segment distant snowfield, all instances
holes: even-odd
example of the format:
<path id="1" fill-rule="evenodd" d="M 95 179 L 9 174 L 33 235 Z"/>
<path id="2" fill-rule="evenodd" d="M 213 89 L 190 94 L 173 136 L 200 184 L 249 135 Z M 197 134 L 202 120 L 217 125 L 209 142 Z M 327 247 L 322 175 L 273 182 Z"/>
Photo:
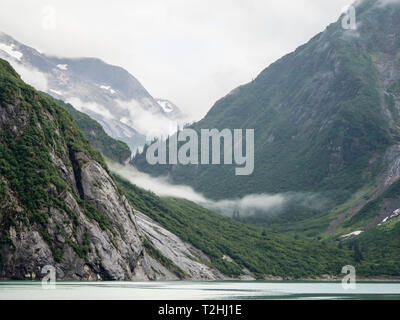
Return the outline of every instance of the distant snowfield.
<path id="1" fill-rule="evenodd" d="M 157 102 L 163 109 L 166 113 L 169 113 L 173 111 L 173 109 L 167 101 L 163 101 L 159 100 Z"/>
<path id="2" fill-rule="evenodd" d="M 4 44 L 5 43 L 0 43 L 0 50 L 2 50 L 7 53 L 7 54 L 11 56 L 19 61 L 20 61 L 23 56 L 24 55 L 20 52 L 16 50 L 14 50 L 15 45 L 14 44 L 10 45 Z"/>
<path id="3" fill-rule="evenodd" d="M 77 109 L 96 119 L 111 136 L 122 139 L 133 149 L 144 143 L 145 139 L 164 138 L 175 133 L 179 125 L 181 127 L 189 121 L 180 118 L 179 108 L 165 98 L 160 105 L 150 94 L 131 98 L 131 91 L 126 91 L 125 87 L 111 82 L 109 78 L 100 76 L 97 80 L 91 80 L 74 72 L 74 62 L 65 58 L 54 58 L 44 55 L 0 32 L 0 57 L 8 61 L 25 82 L 39 90 L 47 93 L 72 105 Z M 129 86 L 141 88 L 142 84 L 133 81 Z M 103 62 L 96 62 L 101 66 Z M 48 67 L 43 68 L 44 64 Z M 79 85 L 75 84 L 78 80 Z"/>
<path id="4" fill-rule="evenodd" d="M 67 64 L 58 64 L 57 67 L 62 70 L 67 70 L 68 66 Z"/>

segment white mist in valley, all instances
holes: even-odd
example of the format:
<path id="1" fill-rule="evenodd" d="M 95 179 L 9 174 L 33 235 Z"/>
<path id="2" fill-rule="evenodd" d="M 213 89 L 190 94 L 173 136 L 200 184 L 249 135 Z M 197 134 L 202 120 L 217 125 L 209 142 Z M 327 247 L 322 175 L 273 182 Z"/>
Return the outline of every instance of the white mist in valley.
<path id="1" fill-rule="evenodd" d="M 182 185 L 174 185 L 169 183 L 167 177 L 156 178 L 141 172 L 131 165 L 123 165 L 110 161 L 106 161 L 111 171 L 115 173 L 124 178 L 133 184 L 146 190 L 151 191 L 160 196 L 167 196 L 180 198 L 184 198 L 197 203 L 201 203 L 209 201 L 205 197 L 198 193 L 194 191 L 191 187 Z"/>
<path id="2" fill-rule="evenodd" d="M 216 201 L 209 199 L 189 186 L 172 184 L 167 177 L 153 177 L 145 173 L 139 171 L 131 165 L 123 165 L 109 161 L 107 163 L 111 171 L 117 174 L 132 183 L 146 190 L 151 191 L 162 197 L 168 196 L 169 197 L 183 198 L 194 202 L 204 207 L 226 216 L 233 217 L 236 213 L 240 214 L 240 218 L 253 216 L 257 214 L 266 215 L 271 215 L 280 213 L 289 204 L 294 202 L 304 207 L 319 209 L 325 205 L 326 201 L 320 196 L 316 194 L 296 193 L 292 192 L 277 194 L 252 194 L 236 199 L 228 199 Z"/>

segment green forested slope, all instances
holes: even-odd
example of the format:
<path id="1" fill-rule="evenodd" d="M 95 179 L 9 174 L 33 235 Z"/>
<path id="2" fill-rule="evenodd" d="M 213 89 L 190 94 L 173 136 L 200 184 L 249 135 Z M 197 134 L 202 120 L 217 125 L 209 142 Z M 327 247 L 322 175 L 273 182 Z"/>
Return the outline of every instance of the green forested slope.
<path id="1" fill-rule="evenodd" d="M 56 208 L 71 215 L 71 219 L 77 218 L 58 197 L 68 191 L 73 192 L 84 213 L 89 217 L 97 221 L 103 229 L 110 228 L 107 219 L 95 208 L 81 199 L 72 191 L 73 187 L 64 180 L 53 161 L 52 155 L 70 161 L 71 155 L 79 152 L 96 161 L 108 170 L 101 154 L 92 148 L 76 125 L 72 117 L 51 98 L 39 92 L 24 83 L 8 62 L 0 59 L 0 110 L 1 114 L 0 129 L 0 195 L 1 199 L 0 214 L 0 245 L 11 244 L 9 231 L 11 227 L 18 229 L 26 227 L 36 229 L 50 246 L 55 260 L 59 262 L 63 252 L 63 244 L 55 245 L 55 241 L 49 237 L 47 229 L 51 212 L 50 208 Z M 87 247 L 85 243 L 75 243 L 74 248 L 80 256 L 86 252 Z M 8 203 L 10 198 L 14 199 L 14 203 Z"/>
<path id="2" fill-rule="evenodd" d="M 88 140 L 92 147 L 99 151 L 107 157 L 122 164 L 130 158 L 131 152 L 129 148 L 126 143 L 117 140 L 107 135 L 101 125 L 96 121 L 91 118 L 87 115 L 77 110 L 70 104 L 65 103 L 61 100 L 54 100 L 62 107 L 67 110 L 69 114 L 73 117 L 80 130 L 84 133 L 85 136 Z"/>
<path id="3" fill-rule="evenodd" d="M 212 265 L 216 267 L 221 271 L 230 275 L 238 275 L 244 267 L 260 277 L 270 275 L 296 278 L 318 276 L 325 274 L 339 274 L 344 265 L 353 263 L 354 252 L 345 248 L 339 249 L 337 243 L 312 241 L 296 237 L 292 237 L 270 232 L 229 219 L 186 200 L 171 198 L 161 198 L 132 184 L 120 177 L 114 176 L 117 182 L 134 207 L 148 215 L 167 229 L 206 253 L 212 260 Z M 234 264 L 222 258 L 225 254 L 234 260 Z"/>
<path id="4" fill-rule="evenodd" d="M 357 21 L 357 30 L 344 30 L 341 24 L 342 17 L 308 42 L 263 70 L 252 82 L 237 88 L 215 103 L 204 119 L 192 125 L 194 129 L 255 128 L 255 168 L 252 176 L 235 176 L 235 166 L 213 165 L 185 166 L 151 166 L 146 162 L 145 152 L 134 159 L 133 164 L 139 169 L 153 175 L 169 175 L 173 181 L 179 184 L 188 184 L 211 199 L 233 199 L 250 194 L 296 192 L 317 194 L 326 200 L 324 207 L 317 210 L 293 205 L 281 215 L 273 217 L 263 215 L 252 217 L 251 221 L 284 232 L 305 234 L 313 237 L 325 233 L 335 217 L 364 203 L 363 197 L 356 198 L 358 194 L 369 188 L 376 188 L 382 193 L 387 186 L 376 186 L 382 183 L 381 177 L 388 168 L 385 157 L 389 148 L 400 143 L 399 93 L 400 73 L 400 3 L 392 2 L 383 5 L 377 0 L 364 0 L 356 3 Z M 358 215 L 352 220 L 359 219 L 358 227 L 371 227 L 370 222 L 381 213 L 376 210 L 365 220 Z M 362 195 L 367 198 L 371 192 Z"/>
<path id="5" fill-rule="evenodd" d="M 173 198 L 161 198 L 130 183 L 119 176 L 115 176 L 116 181 L 135 208 L 144 212 L 164 227 L 209 255 L 212 265 L 228 275 L 239 275 L 243 266 L 260 278 L 266 275 L 270 275 L 294 278 L 317 277 L 324 274 L 339 275 L 343 266 L 348 265 L 354 265 L 360 277 L 400 276 L 400 218 L 392 221 L 386 225 L 370 229 L 357 238 L 342 242 L 333 241 L 333 239 L 321 240 L 304 238 L 300 236 L 287 236 L 238 222 L 215 213 L 186 200 Z M 234 260 L 234 264 L 222 259 L 225 254 Z"/>
<path id="6" fill-rule="evenodd" d="M 57 156 L 67 165 L 74 167 L 78 179 L 78 169 L 85 167 L 85 159 L 77 165 L 76 154 L 80 153 L 102 165 L 108 171 L 101 154 L 92 148 L 69 114 L 50 98 L 38 92 L 24 83 L 7 62 L 0 60 L 0 104 L 1 108 L 0 155 L 0 196 L 2 200 L 0 208 L 0 254 L 4 255 L 5 249 L 13 251 L 10 229 L 18 231 L 29 229 L 36 230 L 49 246 L 52 258 L 57 263 L 64 261 L 65 251 L 69 246 L 81 260 L 88 259 L 91 242 L 87 231 L 82 233 L 80 222 L 81 217 L 60 200 L 67 193 L 71 194 L 86 217 L 97 225 L 113 239 L 119 235 L 110 223 L 109 218 L 75 192 L 73 186 L 68 184 L 57 169 L 53 157 Z M 116 176 L 116 181 L 133 206 L 145 213 L 169 230 L 206 253 L 211 259 L 210 264 L 228 275 L 240 275 L 245 267 L 258 277 L 270 275 L 294 278 L 307 277 L 317 277 L 325 274 L 338 275 L 343 265 L 354 264 L 368 275 L 395 275 L 398 267 L 392 265 L 398 257 L 398 226 L 388 230 L 374 229 L 363 234 L 358 244 L 340 245 L 331 241 L 313 241 L 299 237 L 279 234 L 243 224 L 221 216 L 186 200 L 169 198 L 160 198 Z M 61 212 L 65 214 L 62 222 L 72 226 L 72 232 L 64 242 L 57 241 L 57 235 L 67 236 L 62 227 L 48 224 Z M 6 270 L 9 265 L 1 265 L 1 270 Z M 380 246 L 390 244 L 382 250 Z M 376 243 L 373 239 L 382 239 Z M 389 228 L 392 224 L 383 227 Z"/>
<path id="7" fill-rule="evenodd" d="M 371 37 L 390 32 L 398 35 L 400 28 L 399 10 L 385 9 L 371 10 L 371 1 L 364 1 L 357 11 L 361 27 L 356 31 L 342 29 L 340 19 L 294 52 L 285 56 L 265 69 L 255 80 L 234 90 L 216 103 L 204 118 L 192 126 L 197 130 L 205 129 L 243 128 L 255 129 L 255 169 L 253 175 L 246 177 L 234 176 L 234 166 L 220 166 L 204 165 L 195 170 L 189 166 L 170 167 L 166 166 L 155 167 L 147 165 L 144 155 L 135 159 L 134 164 L 140 169 L 152 173 L 169 173 L 177 183 L 187 183 L 211 198 L 217 199 L 235 197 L 255 193 L 274 193 L 292 191 L 328 191 L 332 199 L 342 201 L 369 180 L 366 170 L 373 176 L 380 167 L 381 155 L 393 141 L 392 128 L 381 110 L 380 81 L 373 57 L 387 50 L 385 41 L 372 42 Z"/>

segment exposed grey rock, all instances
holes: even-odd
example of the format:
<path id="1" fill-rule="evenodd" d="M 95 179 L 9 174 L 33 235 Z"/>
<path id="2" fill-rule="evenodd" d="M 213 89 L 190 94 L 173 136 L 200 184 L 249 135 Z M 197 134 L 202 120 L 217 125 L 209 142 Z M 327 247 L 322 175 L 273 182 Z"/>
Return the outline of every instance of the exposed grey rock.
<path id="1" fill-rule="evenodd" d="M 73 138 L 61 136 L 66 124 L 60 125 L 62 121 L 45 106 L 39 95 L 32 92 L 29 102 L 22 96 L 13 98 L 15 102 L 0 106 L 0 128 L 8 131 L 17 139 L 23 135 L 28 128 L 41 133 L 37 135 L 45 138 L 49 161 L 53 167 L 44 173 L 64 181 L 65 185 L 49 179 L 42 190 L 49 195 L 29 211 L 24 199 L 20 200 L 14 193 L 10 183 L 0 174 L 2 189 L 0 205 L 0 279 L 40 279 L 44 267 L 50 265 L 55 268 L 59 280 L 176 280 L 183 277 L 212 280 L 224 278 L 221 273 L 205 265 L 210 261 L 205 254 L 180 239 L 140 213 L 134 211 L 126 198 L 118 189 L 106 168 L 92 158 L 93 150 L 83 150 L 84 141 L 79 141 L 80 137 L 77 133 Z M 174 263 L 166 263 L 144 245 L 146 236 L 162 254 Z M 22 106 L 22 97 L 25 103 L 35 103 L 35 117 L 40 117 L 41 121 L 31 121 L 34 116 L 30 109 Z M 51 127 L 51 135 L 45 127 L 45 123 Z M 136 223 L 139 215 L 141 224 Z"/>
<path id="2" fill-rule="evenodd" d="M 8 104 L 1 106 L 0 111 L 0 129 L 9 128 L 16 138 L 25 130 L 29 123 L 30 116 L 27 111 L 20 107 L 20 101 L 17 99 L 14 104 Z"/>
<path id="3" fill-rule="evenodd" d="M 382 176 L 382 180 L 384 185 L 386 186 L 390 186 L 392 184 L 400 178 L 400 145 L 394 145 L 389 148 L 385 154 L 384 159 L 386 163 L 387 167 L 387 168 Z"/>
<path id="4" fill-rule="evenodd" d="M 205 265 L 209 260 L 205 254 L 180 239 L 157 224 L 140 212 L 134 212 L 126 197 L 120 194 L 108 173 L 96 162 L 90 159 L 84 153 L 77 153 L 72 157 L 79 167 L 78 171 L 72 169 L 73 164 L 52 154 L 52 159 L 60 174 L 76 194 L 81 191 L 85 201 L 93 205 L 106 217 L 110 224 L 110 229 L 102 229 L 98 222 L 88 217 L 74 195 L 69 191 L 58 194 L 55 186 L 49 185 L 49 193 L 56 195 L 66 206 L 71 213 L 55 208 L 45 209 L 49 216 L 45 232 L 52 241 L 52 247 L 63 247 L 61 261 L 56 261 L 52 249 L 37 224 L 29 226 L 21 223 L 9 230 L 11 244 L 1 246 L 1 271 L 0 278 L 31 279 L 40 277 L 43 266 L 51 265 L 56 268 L 57 278 L 67 280 L 179 280 L 178 276 L 147 253 L 142 242 L 144 236 L 148 237 L 158 250 L 188 274 L 190 278 L 211 280 L 225 278 L 221 273 Z M 10 189 L 8 193 L 0 207 L 0 221 L 10 214 L 17 220 L 26 213 Z M 85 237 L 88 242 L 88 251 L 85 256 L 80 256 L 75 249 L 85 245 Z M 75 218 L 71 219 L 72 212 Z M 140 223 L 136 222 L 138 216 Z"/>
<path id="5" fill-rule="evenodd" d="M 207 266 L 205 263 L 209 262 L 209 258 L 199 250 L 188 243 L 184 242 L 178 237 L 161 226 L 142 213 L 136 211 L 137 222 L 146 237 L 156 249 L 158 249 L 161 253 L 189 275 L 192 280 L 211 280 L 226 279 L 228 278 L 218 271 Z"/>
<path id="6" fill-rule="evenodd" d="M 76 224 L 79 226 L 75 229 L 69 215 L 55 208 L 49 208 L 50 217 L 46 229 L 48 236 L 54 240 L 54 246 L 58 243 L 64 244 L 64 248 L 61 261 L 56 262 L 51 249 L 36 227 L 18 226 L 18 231 L 13 227 L 8 231 L 13 245 L 1 247 L 2 278 L 31 279 L 40 275 L 43 267 L 47 265 L 55 266 L 57 273 L 57 278 L 67 280 L 178 280 L 179 277 L 149 255 L 143 247 L 142 239 L 145 235 L 159 251 L 188 274 L 191 279 L 199 280 L 203 279 L 212 280 L 225 278 L 221 273 L 205 265 L 209 260 L 206 255 L 189 244 L 184 242 L 140 212 L 134 212 L 125 197 L 119 194 L 112 180 L 104 169 L 96 161 L 90 161 L 84 165 L 82 172 L 82 182 L 85 198 L 96 206 L 98 210 L 106 215 L 116 233 L 109 230 L 102 230 L 97 222 L 87 217 L 73 195 L 69 192 L 64 193 L 61 199 L 72 212 L 76 214 Z M 70 244 L 81 245 L 85 235 L 89 241 L 90 250 L 85 258 L 79 257 Z M 12 198 L 9 203 L 17 203 L 16 199 Z M 23 209 L 19 207 L 19 214 L 23 213 Z"/>

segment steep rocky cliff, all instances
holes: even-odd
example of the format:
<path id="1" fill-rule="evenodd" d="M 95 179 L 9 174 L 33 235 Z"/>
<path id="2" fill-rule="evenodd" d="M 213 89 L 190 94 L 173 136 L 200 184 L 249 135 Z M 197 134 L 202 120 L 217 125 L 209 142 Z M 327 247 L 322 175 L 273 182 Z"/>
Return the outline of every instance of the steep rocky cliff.
<path id="1" fill-rule="evenodd" d="M 210 279 L 222 278 L 222 274 L 197 261 L 200 256 L 207 258 L 197 250 L 197 255 L 189 252 L 190 248 L 175 250 L 175 246 L 184 248 L 185 244 L 177 237 L 165 231 L 147 218 L 133 210 L 126 198 L 118 189 L 110 175 L 101 155 L 91 147 L 77 127 L 71 116 L 51 99 L 25 84 L 7 62 L 0 60 L 0 251 L 0 278 L 7 279 L 39 278 L 44 265 L 55 266 L 58 279 L 120 280 L 177 279 L 181 278 Z M 158 233 L 165 239 L 163 251 L 174 252 L 175 256 L 165 257 L 146 237 L 156 237 Z M 138 225 L 137 214 L 142 222 Z"/>

